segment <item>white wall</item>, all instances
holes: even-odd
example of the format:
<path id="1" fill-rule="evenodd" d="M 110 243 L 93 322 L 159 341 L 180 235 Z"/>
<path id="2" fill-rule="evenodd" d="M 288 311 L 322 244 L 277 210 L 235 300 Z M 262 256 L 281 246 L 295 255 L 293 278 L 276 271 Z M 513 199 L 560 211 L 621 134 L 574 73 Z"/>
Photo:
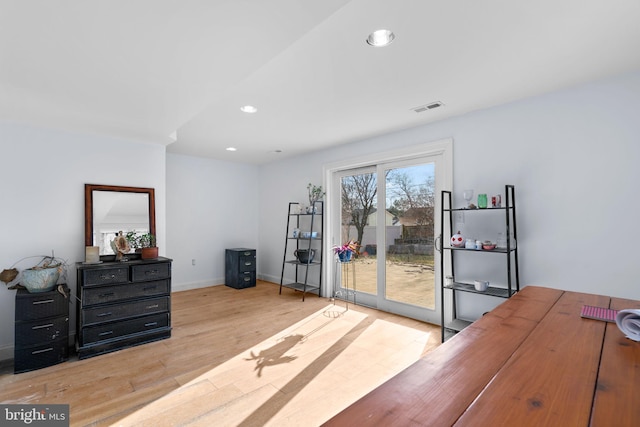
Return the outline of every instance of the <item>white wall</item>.
<path id="1" fill-rule="evenodd" d="M 638 136 L 640 132 L 640 72 L 481 111 L 428 125 L 377 137 L 260 167 L 168 154 L 163 146 L 37 128 L 0 122 L 0 193 L 2 208 L 0 215 L 0 269 L 7 268 L 25 256 L 54 253 L 72 263 L 84 259 L 84 214 L 83 185 L 87 183 L 155 187 L 159 253 L 174 258 L 173 284 L 175 290 L 224 283 L 224 248 L 243 246 L 258 248 L 258 276 L 279 283 L 288 201 L 307 201 L 307 183 L 323 184 L 322 166 L 341 160 L 452 137 L 454 142 L 454 189 L 458 204 L 462 204 L 461 189 L 468 188 L 494 195 L 507 183 L 516 185 L 522 283 L 640 299 L 640 288 L 635 281 L 640 272 L 632 244 L 640 235 L 636 219 L 640 202 L 633 189 L 640 180 Z M 12 357 L 15 291 L 8 291 L 3 284 L 0 288 L 0 360 Z M 75 290 L 75 268 L 71 266 L 68 283 Z M 469 310 L 482 310 L 473 299 Z"/>
<path id="2" fill-rule="evenodd" d="M 172 286 L 174 290 L 188 289 L 219 284 L 224 284 L 224 248 L 250 247 L 258 249 L 258 218 L 259 214 L 258 191 L 258 168 L 254 166 L 168 153 L 167 158 L 167 220 L 170 225 L 167 230 L 168 256 L 174 260 L 173 265 Z M 195 267 L 191 262 L 195 259 Z"/>
<path id="3" fill-rule="evenodd" d="M 461 193 L 466 187 L 490 194 L 503 192 L 504 184 L 515 184 L 517 203 L 521 283 L 630 298 L 640 299 L 640 287 L 636 281 L 640 274 L 640 269 L 633 243 L 640 237 L 637 214 L 640 209 L 640 199 L 633 190 L 640 181 L 640 119 L 640 73 L 635 73 L 468 114 L 459 117 L 338 147 L 289 160 L 284 160 L 261 167 L 259 271 L 264 278 L 279 280 L 284 237 L 286 206 L 288 201 L 305 200 L 307 182 L 322 183 L 322 165 L 367 154 L 449 138 L 454 140 L 454 193 L 457 205 L 463 205 Z M 481 312 L 483 307 L 470 307 L 471 311 Z"/>
<path id="4" fill-rule="evenodd" d="M 136 186 L 155 188 L 157 232 L 160 252 L 165 253 L 165 146 L 134 142 L 83 134 L 84 135 L 0 122 L 0 225 L 0 269 L 9 268 L 23 257 L 49 254 L 55 250 L 55 256 L 69 261 L 67 282 L 75 296 L 76 276 L 75 263 L 84 260 L 84 183 Z M 4 283 L 0 283 L 0 359 L 13 358 L 14 312 L 15 291 L 7 289 Z M 71 329 L 75 324 L 75 303 L 71 308 Z M 33 265 L 25 262 L 18 269 L 27 268 Z"/>

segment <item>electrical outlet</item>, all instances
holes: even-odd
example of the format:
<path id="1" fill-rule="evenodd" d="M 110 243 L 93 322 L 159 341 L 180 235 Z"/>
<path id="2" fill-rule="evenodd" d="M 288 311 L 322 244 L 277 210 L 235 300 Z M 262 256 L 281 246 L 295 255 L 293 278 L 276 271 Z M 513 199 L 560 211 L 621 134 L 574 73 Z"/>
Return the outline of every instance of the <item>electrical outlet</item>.
<path id="1" fill-rule="evenodd" d="M 194 259 L 192 259 L 192 266 L 195 266 L 196 264 L 196 260 Z"/>
<path id="2" fill-rule="evenodd" d="M 458 211 L 459 212 L 455 212 L 454 218 L 454 222 L 459 225 L 464 224 L 465 220 L 464 216 L 464 212 Z"/>

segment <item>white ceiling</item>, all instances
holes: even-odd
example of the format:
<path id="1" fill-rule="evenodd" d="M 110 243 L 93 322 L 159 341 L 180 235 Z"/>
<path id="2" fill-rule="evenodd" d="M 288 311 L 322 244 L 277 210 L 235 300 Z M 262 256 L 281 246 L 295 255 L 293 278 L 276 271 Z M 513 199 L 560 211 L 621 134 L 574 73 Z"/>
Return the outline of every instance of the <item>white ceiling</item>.
<path id="1" fill-rule="evenodd" d="M 258 164 L 402 129 L 612 75 L 640 69 L 640 0 L 627 0 L 145 0 L 0 0 L 0 120 L 4 120 L 167 144 L 170 152 Z M 396 39 L 390 46 L 375 49 L 364 42 L 369 33 L 382 27 L 394 31 Z M 411 109 L 435 101 L 445 104 L 440 108 L 417 114 Z M 238 109 L 245 104 L 255 105 L 260 111 L 249 116 Z M 224 151 L 229 145 L 239 149 L 235 152 Z"/>

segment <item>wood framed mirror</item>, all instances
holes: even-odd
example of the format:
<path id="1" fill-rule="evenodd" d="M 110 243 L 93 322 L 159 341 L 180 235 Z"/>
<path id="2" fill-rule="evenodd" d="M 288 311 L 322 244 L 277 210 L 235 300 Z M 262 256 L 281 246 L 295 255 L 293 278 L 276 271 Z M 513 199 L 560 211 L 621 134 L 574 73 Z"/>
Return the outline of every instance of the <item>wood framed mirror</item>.
<path id="1" fill-rule="evenodd" d="M 113 255 L 110 244 L 116 234 L 120 231 L 126 232 L 133 231 L 144 233 L 156 234 L 155 210 L 155 202 L 154 189 L 150 188 L 119 186 L 90 184 L 85 184 L 85 246 L 98 246 L 100 249 L 99 253 L 101 257 Z"/>

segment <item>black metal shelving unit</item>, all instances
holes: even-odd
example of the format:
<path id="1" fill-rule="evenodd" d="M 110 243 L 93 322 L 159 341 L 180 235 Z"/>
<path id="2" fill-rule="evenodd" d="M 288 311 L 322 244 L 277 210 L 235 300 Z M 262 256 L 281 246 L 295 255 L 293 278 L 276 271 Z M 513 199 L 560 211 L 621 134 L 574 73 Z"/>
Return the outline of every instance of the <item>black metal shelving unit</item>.
<path id="1" fill-rule="evenodd" d="M 290 202 L 288 206 L 287 223 L 280 287 L 280 295 L 284 286 L 302 292 L 302 302 L 307 293 L 320 294 L 320 287 L 322 282 L 323 248 L 323 201 L 317 201 L 312 206 L 311 212 L 297 212 L 301 205 L 297 202 Z M 315 250 L 314 260 L 309 259 L 305 262 L 300 262 L 295 256 L 293 251 L 304 249 L 309 251 Z M 294 269 L 294 281 L 285 283 L 285 273 L 288 267 Z M 302 233 L 310 233 L 309 237 L 293 236 L 293 229 L 298 229 Z M 314 232 L 318 233 L 316 237 L 311 237 Z M 317 278 L 317 283 L 312 279 Z"/>
<path id="2" fill-rule="evenodd" d="M 457 309 L 456 296 L 458 292 L 465 292 L 503 298 L 509 298 L 520 290 L 519 277 L 517 225 L 516 218 L 515 189 L 513 185 L 505 185 L 505 206 L 480 209 L 452 208 L 452 192 L 445 190 L 441 192 L 441 213 L 440 234 L 441 248 L 436 248 L 443 253 L 440 258 L 441 311 L 441 339 L 443 343 L 447 335 L 456 333 L 468 326 L 471 322 L 457 318 Z M 506 248 L 497 248 L 489 251 L 451 247 L 449 243 L 453 232 L 453 217 L 456 212 L 479 214 L 503 212 L 504 226 L 506 241 Z M 472 283 L 456 280 L 456 256 L 463 252 L 471 252 L 488 256 L 499 256 L 506 257 L 506 286 L 491 286 L 485 291 L 477 291 Z M 447 257 L 451 270 L 452 284 L 445 284 L 445 256 Z M 452 319 L 447 322 L 445 310 L 448 292 L 452 309 Z M 445 236 L 445 222 L 448 218 L 448 232 Z"/>

